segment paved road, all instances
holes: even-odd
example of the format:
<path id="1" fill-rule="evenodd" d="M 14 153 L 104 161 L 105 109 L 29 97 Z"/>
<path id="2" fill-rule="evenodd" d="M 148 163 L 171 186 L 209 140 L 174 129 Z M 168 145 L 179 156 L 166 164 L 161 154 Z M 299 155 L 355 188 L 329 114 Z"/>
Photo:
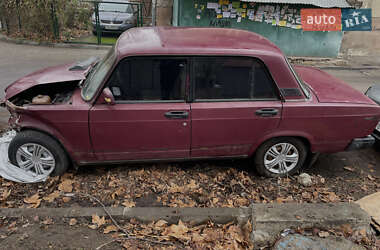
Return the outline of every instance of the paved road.
<path id="1" fill-rule="evenodd" d="M 37 46 L 21 45 L 3 42 L 0 41 L 0 99 L 4 97 L 4 89 L 11 83 L 21 77 L 42 68 L 73 62 L 85 59 L 91 56 L 99 56 L 101 57 L 108 51 L 104 50 L 82 49 L 50 48 L 52 47 Z M 8 119 L 8 112 L 4 109 L 0 107 L 0 128 L 4 127 L 3 124 L 6 124 Z"/>
<path id="2" fill-rule="evenodd" d="M 50 66 L 55 66 L 61 64 L 63 64 L 85 59 L 91 56 L 102 56 L 108 51 L 104 50 L 80 49 L 52 48 L 50 47 L 36 46 L 22 45 L 0 42 L 0 98 L 4 98 L 4 88 L 11 83 L 21 77 L 27 74 L 42 68 Z"/>
<path id="3" fill-rule="evenodd" d="M 359 91 L 364 92 L 368 89 L 368 87 L 373 85 L 376 84 L 380 84 L 380 70 L 378 69 L 363 69 L 359 70 L 341 69 L 326 69 L 325 71 L 334 76 L 338 78 L 343 80 Z"/>

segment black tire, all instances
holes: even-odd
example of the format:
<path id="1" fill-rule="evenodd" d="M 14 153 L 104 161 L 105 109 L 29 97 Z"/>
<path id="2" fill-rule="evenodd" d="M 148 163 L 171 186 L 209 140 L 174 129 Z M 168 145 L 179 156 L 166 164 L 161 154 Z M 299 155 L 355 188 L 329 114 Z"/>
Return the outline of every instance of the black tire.
<path id="1" fill-rule="evenodd" d="M 62 147 L 56 140 L 49 136 L 43 133 L 36 131 L 30 130 L 26 130 L 18 133 L 9 144 L 8 155 L 10 162 L 15 165 L 18 166 L 16 158 L 16 153 L 19 148 L 23 145 L 29 143 L 33 143 L 38 144 L 44 147 L 50 151 L 53 156 L 55 160 L 55 168 L 49 176 L 59 176 L 64 174 L 70 165 L 70 161 L 65 151 Z"/>
<path id="2" fill-rule="evenodd" d="M 94 30 L 93 29 L 92 34 L 95 36 L 97 36 L 97 32 Z"/>
<path id="3" fill-rule="evenodd" d="M 265 142 L 257 149 L 254 160 L 257 171 L 260 175 L 268 177 L 280 177 L 288 175 L 292 175 L 296 173 L 304 164 L 306 160 L 308 153 L 307 147 L 305 145 L 301 140 L 291 137 L 281 137 L 275 138 L 269 140 Z M 298 153 L 298 162 L 294 168 L 287 172 L 281 173 L 274 173 L 268 170 L 265 166 L 264 161 L 265 155 L 270 148 L 279 143 L 287 143 L 293 145 L 297 149 Z"/>

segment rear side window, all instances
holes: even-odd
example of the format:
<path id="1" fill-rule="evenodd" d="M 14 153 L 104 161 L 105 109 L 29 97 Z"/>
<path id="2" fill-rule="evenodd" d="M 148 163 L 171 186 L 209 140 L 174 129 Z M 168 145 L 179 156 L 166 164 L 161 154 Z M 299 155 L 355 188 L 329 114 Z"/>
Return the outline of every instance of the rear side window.
<path id="1" fill-rule="evenodd" d="M 264 64 L 260 61 L 254 58 L 236 57 L 214 57 L 212 58 L 195 58 L 194 62 L 193 75 L 195 87 L 194 92 L 194 100 L 255 100 L 278 99 L 274 83 Z"/>
<path id="2" fill-rule="evenodd" d="M 121 61 L 116 68 L 108 82 L 108 86 L 113 94 L 116 101 L 185 101 L 186 63 L 188 62 L 184 59 L 166 58 L 133 58 Z"/>

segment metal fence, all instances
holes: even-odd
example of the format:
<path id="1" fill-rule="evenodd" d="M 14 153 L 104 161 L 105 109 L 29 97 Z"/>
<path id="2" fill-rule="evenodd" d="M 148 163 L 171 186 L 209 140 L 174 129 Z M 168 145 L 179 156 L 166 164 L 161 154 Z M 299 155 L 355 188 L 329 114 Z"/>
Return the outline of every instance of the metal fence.
<path id="1" fill-rule="evenodd" d="M 111 4 L 126 5 L 130 5 L 134 11 L 133 15 L 134 14 L 136 14 L 136 27 L 142 27 L 143 25 L 142 5 L 143 4 L 134 2 L 134 3 L 125 2 L 125 3 L 121 2 L 109 1 L 99 1 L 97 0 L 93 1 L 87 0 L 89 1 L 82 1 L 93 4 L 94 9 L 95 21 L 95 27 L 97 39 L 97 43 L 98 45 L 102 44 L 102 34 L 103 36 L 102 28 L 103 24 L 101 24 L 100 16 L 99 11 L 100 13 L 100 4 Z M 78 42 L 78 41 L 74 43 L 84 43 L 82 42 Z"/>

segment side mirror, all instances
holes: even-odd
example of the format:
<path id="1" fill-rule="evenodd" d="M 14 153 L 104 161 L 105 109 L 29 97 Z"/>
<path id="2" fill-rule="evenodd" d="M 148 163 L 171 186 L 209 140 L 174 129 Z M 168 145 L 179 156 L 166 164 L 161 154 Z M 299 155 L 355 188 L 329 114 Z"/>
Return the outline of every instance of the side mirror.
<path id="1" fill-rule="evenodd" d="M 107 86 L 106 88 L 104 88 L 100 97 L 101 102 L 104 103 L 111 105 L 114 105 L 115 104 L 115 100 L 113 95 L 111 91 Z"/>

